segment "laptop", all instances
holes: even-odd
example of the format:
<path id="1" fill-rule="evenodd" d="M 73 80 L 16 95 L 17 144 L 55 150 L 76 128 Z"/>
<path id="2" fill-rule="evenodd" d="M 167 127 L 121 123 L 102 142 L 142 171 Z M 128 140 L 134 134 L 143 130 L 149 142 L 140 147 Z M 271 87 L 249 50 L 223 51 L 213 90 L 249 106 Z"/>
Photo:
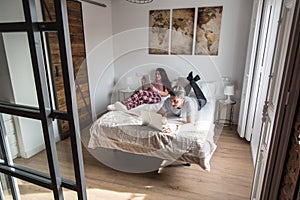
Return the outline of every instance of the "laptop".
<path id="1" fill-rule="evenodd" d="M 157 130 L 162 131 L 164 124 L 163 126 L 162 119 L 162 115 L 159 114 L 155 112 L 151 111 L 141 110 L 141 115 L 143 123 L 143 125 L 147 125 Z"/>
<path id="2" fill-rule="evenodd" d="M 194 128 L 195 128 L 193 124 L 183 124 L 173 123 L 169 123 L 165 125 L 162 122 L 162 115 L 152 111 L 141 110 L 141 116 L 143 121 L 143 125 L 146 125 L 151 127 L 155 129 L 156 130 L 165 132 L 163 130 L 170 129 L 168 132 L 176 133 L 180 131 L 188 131 L 193 129 Z"/>

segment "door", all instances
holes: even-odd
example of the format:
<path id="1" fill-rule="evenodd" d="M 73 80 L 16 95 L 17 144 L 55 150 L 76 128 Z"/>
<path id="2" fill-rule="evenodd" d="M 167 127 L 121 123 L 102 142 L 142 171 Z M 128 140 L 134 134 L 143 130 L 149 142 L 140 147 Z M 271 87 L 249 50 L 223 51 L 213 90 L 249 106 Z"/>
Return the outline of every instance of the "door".
<path id="1" fill-rule="evenodd" d="M 259 45 L 259 51 L 257 56 L 256 71 L 255 69 L 254 89 L 251 94 L 251 106 L 248 114 L 254 118 L 248 122 L 246 129 L 247 135 L 251 134 L 251 150 L 253 161 L 253 163 L 256 163 L 257 154 L 260 140 L 261 136 L 262 116 L 263 109 L 268 91 L 267 87 L 269 83 L 269 75 L 271 74 L 271 70 L 274 57 L 275 48 L 277 48 L 276 39 L 278 31 L 278 22 L 280 18 L 281 4 L 283 0 L 268 0 L 265 4 L 264 10 L 262 35 L 261 36 L 262 38 Z"/>
<path id="2" fill-rule="evenodd" d="M 257 3 L 258 5 L 254 4 L 258 9 L 256 19 L 256 24 L 254 34 L 252 34 L 253 40 L 254 41 L 248 40 L 253 43 L 252 45 L 251 52 L 248 56 L 247 60 L 246 65 L 249 65 L 249 72 L 245 72 L 245 80 L 248 80 L 246 84 L 244 84 L 243 92 L 242 96 L 244 104 L 241 110 L 240 115 L 238 130 L 241 137 L 245 137 L 246 140 L 251 141 L 252 149 L 253 164 L 256 160 L 256 154 L 259 140 L 253 140 L 253 129 L 254 123 L 258 116 L 262 115 L 257 110 L 259 105 L 261 90 L 262 85 L 267 83 L 267 79 L 263 79 L 264 74 L 269 72 L 265 69 L 270 69 L 270 62 L 272 59 L 276 37 L 277 27 L 277 22 L 279 18 L 281 0 L 276 1 L 272 0 L 261 0 Z"/>
<path id="3" fill-rule="evenodd" d="M 280 14 L 281 4 L 281 0 L 276 1 L 274 0 L 269 0 L 263 1 L 263 0 L 260 2 L 263 6 L 262 10 L 261 21 L 259 29 L 260 29 L 257 47 L 253 45 L 252 51 L 254 51 L 251 55 L 250 66 L 254 65 L 253 66 L 251 71 L 251 77 L 249 73 L 249 80 L 247 85 L 247 89 L 245 105 L 242 112 L 243 112 L 239 123 L 241 127 L 237 130 L 241 131 L 240 135 L 243 136 L 249 141 L 251 140 L 251 150 L 254 164 L 256 161 L 256 156 L 259 143 L 260 134 L 260 130 L 258 131 L 254 128 L 261 126 L 261 112 L 263 105 L 260 99 L 265 99 L 266 94 L 266 90 L 262 91 L 262 88 L 268 84 L 268 78 L 265 78 L 266 74 L 268 76 L 270 72 L 276 40 L 278 26 L 278 22 Z M 244 117 L 247 110 L 246 118 Z M 252 42 L 256 43 L 256 39 Z M 255 57 L 251 56 L 255 53 Z M 250 80 L 252 84 L 249 84 Z"/>
<path id="4" fill-rule="evenodd" d="M 254 123 L 257 113 L 257 108 L 259 100 L 259 95 L 262 82 L 261 76 L 265 67 L 265 55 L 269 49 L 268 47 L 270 43 L 270 34 L 271 36 L 270 30 L 272 19 L 272 1 L 268 0 L 264 2 L 262 22 L 260 27 L 261 31 L 259 39 L 258 50 L 255 58 L 255 62 L 254 71 L 252 77 L 252 85 L 249 100 L 250 98 L 247 123 L 246 126 L 245 137 L 249 142 L 251 139 L 251 144 L 253 144 L 252 136 Z M 251 148 L 252 151 L 253 163 L 255 163 L 255 156 L 256 149 Z"/>
<path id="5" fill-rule="evenodd" d="M 251 199 L 259 199 L 260 197 L 262 185 L 264 177 L 264 172 L 266 167 L 266 163 L 267 157 L 269 153 L 270 142 L 273 135 L 271 135 L 274 124 L 273 124 L 276 113 L 277 104 L 279 97 L 279 88 L 281 87 L 282 81 L 283 72 L 288 45 L 291 28 L 293 17 L 294 10 L 296 2 L 295 0 L 285 0 L 282 6 L 280 18 L 280 23 L 278 29 L 275 50 L 273 56 L 272 56 L 273 52 L 269 52 L 269 55 L 266 55 L 267 57 L 273 57 L 272 62 L 271 67 L 268 73 L 264 72 L 262 77 L 263 83 L 261 89 L 260 95 L 257 112 L 261 116 L 255 118 L 253 129 L 253 132 L 258 133 L 253 139 L 259 141 L 257 152 L 257 157 L 254 177 L 252 190 L 251 195 Z M 267 66 L 264 70 L 268 70 Z"/>
<path id="6" fill-rule="evenodd" d="M 241 97 L 241 105 L 240 109 L 238 125 L 237 130 L 240 136 L 240 137 L 244 138 L 250 142 L 251 134 L 246 134 L 246 129 L 248 118 L 251 118 L 249 113 L 250 99 L 252 87 L 255 68 L 255 60 L 257 51 L 259 36 L 261 20 L 261 15 L 263 10 L 264 0 L 254 0 L 253 3 L 252 14 L 251 25 L 248 44 L 249 44 L 247 52 L 247 56 L 244 75 L 243 86 Z"/>

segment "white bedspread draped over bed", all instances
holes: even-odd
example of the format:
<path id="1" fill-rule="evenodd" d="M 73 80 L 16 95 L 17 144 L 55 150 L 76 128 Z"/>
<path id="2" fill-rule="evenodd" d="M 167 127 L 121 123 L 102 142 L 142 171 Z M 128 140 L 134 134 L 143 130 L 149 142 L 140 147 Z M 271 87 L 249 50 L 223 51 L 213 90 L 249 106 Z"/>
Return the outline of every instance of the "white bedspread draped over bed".
<path id="1" fill-rule="evenodd" d="M 210 166 L 209 162 L 212 154 L 216 147 L 213 141 L 213 123 L 210 123 L 210 128 L 203 128 L 201 121 L 197 122 L 194 129 L 186 131 L 180 131 L 177 133 L 163 133 L 152 128 L 151 127 L 142 125 L 142 118 L 134 113 L 119 111 L 111 111 L 101 116 L 98 120 L 95 121 L 90 129 L 90 138 L 88 146 L 90 148 L 95 148 L 100 147 L 119 150 L 132 153 L 160 158 L 166 160 L 170 163 L 177 160 L 192 163 L 196 163 L 204 169 L 208 171 L 210 170 Z M 203 121 L 203 123 L 207 123 L 207 121 Z"/>

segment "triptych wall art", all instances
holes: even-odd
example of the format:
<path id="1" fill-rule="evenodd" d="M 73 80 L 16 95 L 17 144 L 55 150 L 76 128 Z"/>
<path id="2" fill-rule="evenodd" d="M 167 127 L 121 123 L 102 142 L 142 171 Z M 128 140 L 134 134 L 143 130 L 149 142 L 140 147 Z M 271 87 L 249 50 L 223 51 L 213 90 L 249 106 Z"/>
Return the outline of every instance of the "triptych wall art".
<path id="1" fill-rule="evenodd" d="M 223 7 L 219 6 L 220 7 L 199 7 L 195 16 L 196 8 L 190 8 L 167 10 L 151 10 L 149 14 L 149 54 L 156 54 L 167 55 L 171 54 L 176 55 L 218 55 L 221 22 Z M 197 17 L 195 27 L 195 17 Z"/>

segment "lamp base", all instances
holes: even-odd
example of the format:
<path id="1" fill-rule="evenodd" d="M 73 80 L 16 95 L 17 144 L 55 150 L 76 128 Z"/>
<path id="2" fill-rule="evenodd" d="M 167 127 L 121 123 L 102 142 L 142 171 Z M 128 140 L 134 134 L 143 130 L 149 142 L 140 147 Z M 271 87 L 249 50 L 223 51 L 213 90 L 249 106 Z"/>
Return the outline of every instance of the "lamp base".
<path id="1" fill-rule="evenodd" d="M 228 103 L 233 103 L 234 102 L 230 97 L 230 95 L 227 95 L 227 99 L 223 102 Z"/>

